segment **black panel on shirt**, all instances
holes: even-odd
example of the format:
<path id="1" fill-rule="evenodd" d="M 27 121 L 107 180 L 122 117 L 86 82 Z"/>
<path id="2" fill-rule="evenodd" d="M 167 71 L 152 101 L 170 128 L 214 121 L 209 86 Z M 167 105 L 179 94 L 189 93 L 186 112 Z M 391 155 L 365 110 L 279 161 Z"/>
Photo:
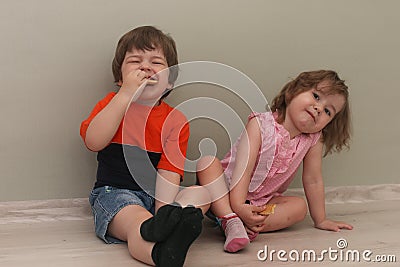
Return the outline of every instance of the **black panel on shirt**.
<path id="1" fill-rule="evenodd" d="M 123 145 L 115 143 L 112 143 L 98 153 L 97 158 L 98 162 L 97 179 L 94 187 L 111 186 L 119 188 L 134 190 L 143 190 L 154 193 L 157 167 L 159 161 L 161 157 L 161 153 L 149 152 L 133 146 Z"/>

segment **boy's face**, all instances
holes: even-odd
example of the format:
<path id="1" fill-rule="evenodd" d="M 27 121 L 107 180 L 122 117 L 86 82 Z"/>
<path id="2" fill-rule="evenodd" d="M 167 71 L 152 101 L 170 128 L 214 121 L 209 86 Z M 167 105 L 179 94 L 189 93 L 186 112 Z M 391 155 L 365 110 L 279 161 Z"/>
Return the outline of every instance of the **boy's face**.
<path id="1" fill-rule="evenodd" d="M 132 49 L 132 51 L 128 51 L 125 56 L 121 69 L 123 80 L 126 78 L 129 73 L 134 72 L 140 69 L 142 71 L 146 73 L 146 79 L 149 80 L 146 85 L 137 101 L 140 102 L 154 104 L 162 95 L 166 89 L 171 89 L 172 85 L 168 83 L 169 71 L 167 61 L 162 50 L 158 49 L 150 50 L 142 50 Z M 123 81 L 120 81 L 121 86 Z"/>

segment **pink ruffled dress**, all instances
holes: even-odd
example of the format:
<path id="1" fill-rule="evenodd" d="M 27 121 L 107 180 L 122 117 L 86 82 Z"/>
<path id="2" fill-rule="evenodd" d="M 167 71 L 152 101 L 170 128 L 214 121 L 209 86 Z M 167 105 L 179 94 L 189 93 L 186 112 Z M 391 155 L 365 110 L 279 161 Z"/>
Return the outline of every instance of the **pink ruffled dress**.
<path id="1" fill-rule="evenodd" d="M 269 112 L 260 113 L 254 112 L 249 115 L 248 120 L 256 118 L 259 124 L 262 138 L 261 145 L 249 186 L 247 198 L 251 204 L 259 206 L 266 204 L 272 197 L 281 195 L 285 192 L 292 181 L 298 168 L 309 149 L 316 144 L 321 135 L 321 132 L 310 134 L 299 134 L 291 140 L 289 133 L 283 126 L 276 122 L 277 114 Z M 239 143 L 240 137 L 238 139 L 221 162 L 224 170 L 227 183 L 232 189 L 231 180 L 233 171 L 235 164 L 237 149 Z"/>

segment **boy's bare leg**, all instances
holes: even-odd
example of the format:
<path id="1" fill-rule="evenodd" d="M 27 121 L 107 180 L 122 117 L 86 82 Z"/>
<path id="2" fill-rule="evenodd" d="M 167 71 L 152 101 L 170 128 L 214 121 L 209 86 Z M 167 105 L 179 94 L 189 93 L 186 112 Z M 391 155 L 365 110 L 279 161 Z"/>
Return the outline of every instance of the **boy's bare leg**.
<path id="1" fill-rule="evenodd" d="M 201 210 L 194 207 L 187 207 L 182 209 L 182 207 L 174 207 L 170 205 L 160 208 L 162 214 L 158 215 L 160 220 L 164 220 L 162 227 L 169 223 L 171 214 L 182 214 L 179 220 L 172 223 L 175 225 L 170 234 L 161 242 L 156 243 L 145 241 L 142 237 L 140 230 L 143 222 L 156 218 L 152 214 L 142 207 L 138 205 L 129 205 L 119 211 L 110 224 L 108 230 L 108 234 L 114 237 L 127 242 L 129 251 L 131 256 L 136 259 L 150 265 L 155 265 L 155 259 L 161 265 L 168 265 L 180 266 L 184 262 L 188 248 L 201 232 L 201 223 L 203 218 Z M 178 196 L 177 200 L 184 206 L 197 205 L 196 203 L 205 203 L 201 207 L 206 211 L 209 206 L 208 191 L 199 187 L 196 194 L 192 194 L 192 190 L 183 190 Z M 151 227 L 161 227 L 155 223 Z M 154 252 L 155 246 L 159 247 Z"/>
<path id="2" fill-rule="evenodd" d="M 201 209 L 203 214 L 205 214 L 210 207 L 211 198 L 207 189 L 203 187 L 199 186 L 191 186 L 182 190 L 177 194 L 175 202 L 179 203 L 182 207 L 193 206 Z"/>
<path id="3" fill-rule="evenodd" d="M 109 225 L 108 230 L 108 234 L 114 237 L 127 242 L 130 255 L 134 258 L 147 264 L 151 265 L 155 265 L 151 256 L 152 250 L 155 243 L 148 242 L 142 239 L 140 232 L 140 227 L 143 222 L 148 219 L 152 217 L 151 213 L 142 207 L 138 205 L 128 205 L 119 211 L 113 219 Z"/>

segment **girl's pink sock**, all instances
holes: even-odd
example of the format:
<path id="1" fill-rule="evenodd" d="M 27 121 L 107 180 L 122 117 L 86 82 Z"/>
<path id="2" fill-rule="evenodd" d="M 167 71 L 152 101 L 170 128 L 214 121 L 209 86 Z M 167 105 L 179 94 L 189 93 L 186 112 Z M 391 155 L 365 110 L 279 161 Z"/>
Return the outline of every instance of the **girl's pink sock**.
<path id="1" fill-rule="evenodd" d="M 220 217 L 222 220 L 222 227 L 225 233 L 226 239 L 224 246 L 224 250 L 228 252 L 236 252 L 244 248 L 250 241 L 241 219 L 234 213 Z"/>
<path id="2" fill-rule="evenodd" d="M 257 237 L 259 233 L 258 232 L 254 232 L 252 233 L 248 233 L 248 236 L 251 243 L 256 237 Z"/>

